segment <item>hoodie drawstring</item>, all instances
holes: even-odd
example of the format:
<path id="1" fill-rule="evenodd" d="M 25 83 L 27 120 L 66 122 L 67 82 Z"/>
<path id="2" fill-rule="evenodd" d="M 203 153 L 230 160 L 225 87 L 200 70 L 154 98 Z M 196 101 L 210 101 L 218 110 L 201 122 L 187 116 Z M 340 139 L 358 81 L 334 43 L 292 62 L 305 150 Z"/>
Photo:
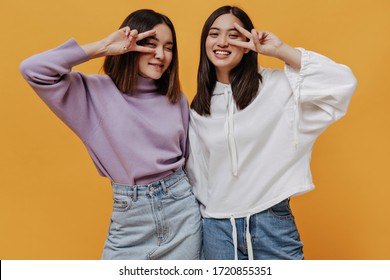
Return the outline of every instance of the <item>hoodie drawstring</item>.
<path id="1" fill-rule="evenodd" d="M 228 146 L 230 157 L 231 164 L 232 168 L 232 172 L 234 176 L 237 176 L 238 170 L 238 165 L 237 152 L 235 140 L 234 135 L 234 119 L 233 119 L 235 104 L 234 102 L 232 93 L 228 90 L 228 87 L 225 87 L 224 92 L 225 99 L 226 103 L 226 113 L 225 122 L 224 129 L 225 127 L 225 132 L 228 142 Z"/>
<path id="2" fill-rule="evenodd" d="M 250 227 L 250 215 L 249 215 L 247 216 L 246 217 L 246 240 L 247 246 L 248 258 L 249 260 L 253 260 L 254 259 L 253 252 L 252 242 L 251 238 Z"/>
<path id="3" fill-rule="evenodd" d="M 252 241 L 251 242 L 250 223 L 250 219 L 251 215 L 247 215 L 245 219 L 246 221 L 246 241 L 247 247 L 248 257 L 249 261 L 254 259 Z M 230 220 L 232 227 L 232 236 L 234 248 L 234 260 L 238 260 L 238 247 L 237 242 L 238 244 L 237 238 L 238 240 L 237 233 L 237 229 L 235 221 L 235 217 L 231 216 Z"/>
<path id="4" fill-rule="evenodd" d="M 299 87 L 293 91 L 293 94 L 295 103 L 295 107 L 294 126 L 294 145 L 296 149 L 297 149 L 299 141 L 299 129 L 300 111 L 300 87 Z"/>
<path id="5" fill-rule="evenodd" d="M 237 230 L 234 217 L 232 216 L 230 219 L 230 220 L 232 227 L 232 235 L 234 250 L 234 260 L 238 260 L 238 254 L 237 237 Z"/>

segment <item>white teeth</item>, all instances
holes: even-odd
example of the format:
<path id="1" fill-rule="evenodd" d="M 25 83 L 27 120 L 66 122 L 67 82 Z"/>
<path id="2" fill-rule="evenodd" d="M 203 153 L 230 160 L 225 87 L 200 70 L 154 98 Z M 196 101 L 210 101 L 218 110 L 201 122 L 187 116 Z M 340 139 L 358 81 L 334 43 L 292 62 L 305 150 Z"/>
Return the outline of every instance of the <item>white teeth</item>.
<path id="1" fill-rule="evenodd" d="M 216 54 L 225 55 L 229 55 L 230 53 L 226 51 L 215 51 Z"/>

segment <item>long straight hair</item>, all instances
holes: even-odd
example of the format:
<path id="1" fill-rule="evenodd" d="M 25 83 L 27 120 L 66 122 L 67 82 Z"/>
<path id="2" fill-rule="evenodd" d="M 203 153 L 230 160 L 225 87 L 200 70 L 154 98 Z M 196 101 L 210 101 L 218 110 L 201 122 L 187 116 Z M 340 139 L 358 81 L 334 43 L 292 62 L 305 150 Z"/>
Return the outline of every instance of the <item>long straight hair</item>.
<path id="1" fill-rule="evenodd" d="M 119 29 L 127 26 L 132 29 L 136 29 L 139 33 L 145 32 L 152 29 L 159 24 L 166 24 L 172 32 L 173 43 L 172 50 L 172 60 L 168 68 L 163 74 L 160 79 L 156 81 L 159 91 L 169 99 L 172 103 L 176 103 L 180 98 L 181 90 L 180 88 L 178 62 L 178 55 L 176 35 L 174 27 L 170 19 L 166 16 L 149 9 L 141 9 L 132 13 L 124 20 Z M 106 56 L 103 66 L 104 71 L 113 81 L 121 92 L 135 92 L 137 87 L 137 83 L 139 68 L 138 64 L 139 52 L 128 52 L 124 54 L 115 56 Z M 144 45 L 146 38 L 137 42 L 138 45 Z"/>
<path id="2" fill-rule="evenodd" d="M 191 104 L 191 108 L 201 115 L 210 115 L 210 105 L 212 94 L 216 84 L 217 79 L 215 67 L 210 61 L 207 56 L 205 44 L 211 27 L 214 22 L 219 16 L 230 13 L 237 17 L 242 22 L 244 29 L 251 31 L 254 27 L 252 22 L 248 15 L 240 8 L 233 6 L 223 6 L 214 11 L 208 18 L 205 23 L 202 30 L 200 46 L 200 60 L 198 69 L 197 84 L 197 92 Z M 242 110 L 250 104 L 256 96 L 262 77 L 258 72 L 257 53 L 251 50 L 248 53 L 244 54 L 240 62 L 235 68 L 230 71 L 229 75 L 234 99 L 239 110 Z"/>

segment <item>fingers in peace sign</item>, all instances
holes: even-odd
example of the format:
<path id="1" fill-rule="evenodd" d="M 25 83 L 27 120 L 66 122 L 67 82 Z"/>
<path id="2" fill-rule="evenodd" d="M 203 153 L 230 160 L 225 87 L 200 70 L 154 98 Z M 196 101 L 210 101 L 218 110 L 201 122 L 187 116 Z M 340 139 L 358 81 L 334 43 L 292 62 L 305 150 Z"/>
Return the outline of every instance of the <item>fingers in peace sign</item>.
<path id="1" fill-rule="evenodd" d="M 138 45 L 135 43 L 146 38 L 152 36 L 156 34 L 156 30 L 150 30 L 140 33 L 136 30 L 135 29 L 131 30 L 128 26 L 120 30 L 120 31 L 124 32 L 125 35 L 127 40 L 123 41 L 123 46 L 124 52 L 134 51 L 148 53 L 152 53 L 156 51 L 152 48 L 150 48 Z"/>
<path id="2" fill-rule="evenodd" d="M 250 40 L 245 42 L 244 41 L 234 40 L 229 39 L 228 42 L 232 45 L 248 49 L 264 55 L 271 55 L 276 52 L 279 47 L 283 44 L 280 39 L 270 32 L 264 31 L 258 31 L 252 28 L 251 33 L 238 24 L 234 22 L 234 27 L 242 34 Z"/>

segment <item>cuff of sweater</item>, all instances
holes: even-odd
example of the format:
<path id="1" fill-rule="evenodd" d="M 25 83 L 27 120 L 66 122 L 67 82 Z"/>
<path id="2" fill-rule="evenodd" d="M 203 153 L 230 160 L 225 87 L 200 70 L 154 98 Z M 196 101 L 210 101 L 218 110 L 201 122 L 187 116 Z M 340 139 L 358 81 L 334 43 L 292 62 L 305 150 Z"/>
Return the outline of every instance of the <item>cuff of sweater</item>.
<path id="1" fill-rule="evenodd" d="M 61 60 L 70 68 L 77 65 L 85 62 L 89 60 L 89 57 L 77 42 L 75 39 L 72 38 L 67 41 L 55 49 L 60 51 Z"/>

